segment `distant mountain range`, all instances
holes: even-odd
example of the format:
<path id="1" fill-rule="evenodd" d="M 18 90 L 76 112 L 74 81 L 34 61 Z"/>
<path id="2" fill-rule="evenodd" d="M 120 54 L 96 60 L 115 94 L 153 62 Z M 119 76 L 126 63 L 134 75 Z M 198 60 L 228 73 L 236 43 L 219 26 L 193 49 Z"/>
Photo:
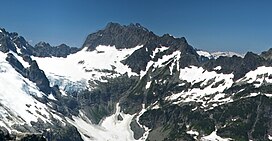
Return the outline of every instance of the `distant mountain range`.
<path id="1" fill-rule="evenodd" d="M 4 28 L 0 28 L 0 140 L 44 141 L 88 141 L 92 140 L 105 141 L 193 141 L 197 140 L 204 141 L 225 141 L 229 140 L 246 141 L 267 141 L 272 139 L 272 49 L 259 54 L 249 52 L 244 55 L 231 52 L 217 52 L 213 53 L 193 48 L 184 37 L 176 38 L 168 34 L 161 36 L 155 34 L 139 24 L 121 25 L 117 23 L 108 23 L 105 28 L 89 35 L 81 48 L 70 47 L 64 44 L 53 47 L 48 43 L 41 42 L 32 47 L 20 34 L 7 32 Z"/>

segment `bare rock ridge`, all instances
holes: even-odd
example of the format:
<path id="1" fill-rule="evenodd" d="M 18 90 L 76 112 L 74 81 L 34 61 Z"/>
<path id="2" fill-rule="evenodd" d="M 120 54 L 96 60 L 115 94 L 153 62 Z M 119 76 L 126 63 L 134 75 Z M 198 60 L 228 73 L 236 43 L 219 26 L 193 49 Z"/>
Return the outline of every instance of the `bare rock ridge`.
<path id="1" fill-rule="evenodd" d="M 10 50 L 16 53 L 18 53 L 24 55 L 31 55 L 39 57 L 65 57 L 70 54 L 77 52 L 79 49 L 75 47 L 70 47 L 65 44 L 63 44 L 53 47 L 48 43 L 42 42 L 37 43 L 34 47 L 29 44 L 24 38 L 24 37 L 17 35 L 19 34 L 14 32 L 10 33 L 5 30 L 6 29 L 1 28 L 0 37 L 0 44 L 1 42 L 0 51 L 7 53 Z"/>
<path id="2" fill-rule="evenodd" d="M 139 24 L 131 24 L 127 26 L 123 26 L 117 23 L 113 23 L 111 22 L 107 24 L 107 25 L 103 30 L 99 30 L 98 32 L 93 33 L 89 35 L 88 36 L 82 47 L 88 47 L 88 50 L 92 50 L 99 45 L 106 45 L 113 46 L 113 45 L 117 48 L 131 48 L 136 46 L 145 44 L 149 41 L 157 38 L 157 36 L 152 32 L 143 27 Z"/>
<path id="3" fill-rule="evenodd" d="M 34 57 L 35 56 L 40 57 L 52 57 L 50 56 L 58 57 L 67 57 L 67 55 L 71 54 L 76 53 L 79 49 L 75 47 L 70 47 L 65 44 L 62 44 L 58 46 L 53 47 L 48 43 L 42 42 L 37 43 L 34 47 L 35 53 Z"/>

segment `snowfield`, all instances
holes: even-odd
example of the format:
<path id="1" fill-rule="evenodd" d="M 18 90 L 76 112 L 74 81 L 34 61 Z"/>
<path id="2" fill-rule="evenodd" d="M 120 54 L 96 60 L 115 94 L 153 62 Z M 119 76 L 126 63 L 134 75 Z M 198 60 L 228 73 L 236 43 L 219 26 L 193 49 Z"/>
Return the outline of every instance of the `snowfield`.
<path id="1" fill-rule="evenodd" d="M 214 71 L 209 71 L 202 69 L 204 68 L 194 66 L 190 66 L 183 69 L 180 69 L 180 75 L 179 77 L 180 79 L 192 84 L 200 83 L 200 88 L 194 88 L 179 93 L 173 94 L 172 95 L 165 98 L 166 101 L 173 101 L 173 104 L 178 104 L 184 102 L 189 102 L 194 101 L 203 103 L 202 108 L 207 107 L 210 102 L 214 102 L 221 103 L 231 102 L 231 99 L 228 97 L 225 98 L 225 94 L 222 92 L 226 89 L 231 87 L 234 82 L 233 79 L 234 75 L 232 74 L 228 74 L 218 73 Z M 207 102 L 204 101 L 206 96 L 212 95 L 214 94 L 217 93 L 214 97 Z M 213 107 L 217 106 L 219 105 L 213 105 Z M 218 84 L 217 88 L 215 85 Z"/>
<path id="2" fill-rule="evenodd" d="M 255 84 L 254 83 L 255 87 L 259 87 L 264 83 L 272 83 L 272 79 L 270 78 L 269 80 L 269 76 L 272 76 L 272 67 L 268 67 L 262 66 L 256 69 L 249 72 L 241 79 L 240 80 L 240 81 L 249 83 L 258 82 L 259 82 L 259 84 Z"/>
<path id="3" fill-rule="evenodd" d="M 126 74 L 127 72 L 128 76 L 134 75 L 138 75 L 132 71 L 129 67 L 121 63 L 122 59 L 123 60 L 131 54 L 136 50 L 143 46 L 139 46 L 129 49 L 117 49 L 113 46 L 104 46 L 100 45 L 93 51 L 87 51 L 87 47 L 78 52 L 74 54 L 68 55 L 67 58 L 55 57 L 44 57 L 46 58 L 34 57 L 34 58 L 38 63 L 40 68 L 45 71 L 46 75 L 50 78 L 50 80 L 53 86 L 54 82 L 59 80 L 65 79 L 66 83 L 60 83 L 60 88 L 64 88 L 69 83 L 78 83 L 82 84 L 86 87 L 88 83 L 88 80 L 92 80 L 107 81 L 103 79 L 104 76 L 109 77 L 115 77 L 121 74 Z"/>
<path id="4" fill-rule="evenodd" d="M 90 120 L 81 112 L 79 116 L 80 117 L 77 117 L 73 116 L 73 120 L 66 118 L 68 122 L 69 122 L 77 128 L 81 135 L 84 140 L 85 141 L 137 141 L 142 141 L 146 140 L 147 135 L 143 137 L 138 140 L 135 140 L 133 136 L 133 132 L 130 128 L 130 124 L 132 120 L 135 115 L 124 114 L 124 113 L 120 111 L 120 108 L 118 103 L 117 103 L 116 108 L 116 112 L 112 115 L 103 119 L 99 125 L 92 124 Z M 118 116 L 122 116 L 122 120 L 118 120 Z"/>

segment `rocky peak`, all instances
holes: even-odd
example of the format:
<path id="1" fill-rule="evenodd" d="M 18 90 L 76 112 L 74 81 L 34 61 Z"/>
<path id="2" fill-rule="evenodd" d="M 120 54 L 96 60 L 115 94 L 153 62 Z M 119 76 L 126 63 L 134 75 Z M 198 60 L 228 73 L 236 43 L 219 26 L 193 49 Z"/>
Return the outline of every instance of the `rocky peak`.
<path id="1" fill-rule="evenodd" d="M 12 32 L 8 34 L 10 35 L 9 36 L 13 39 L 18 37 L 20 35 L 16 32 Z"/>
<path id="2" fill-rule="evenodd" d="M 6 29 L 4 28 L 0 28 L 0 35 L 5 36 L 7 36 L 11 38 L 9 39 L 13 39 L 19 36 L 20 35 L 16 32 L 10 32 L 6 31 Z"/>
<path id="3" fill-rule="evenodd" d="M 23 55 L 33 55 L 34 50 L 33 46 L 32 46 L 26 41 L 24 37 L 20 36 L 17 36 L 13 38 L 13 42 L 15 43 L 18 48 L 19 50 L 20 48 L 20 53 Z"/>
<path id="4" fill-rule="evenodd" d="M 8 34 L 10 34 L 4 29 L 6 28 L 0 28 L 0 35 L 2 36 Z"/>
<path id="5" fill-rule="evenodd" d="M 6 30 L 4 28 L 0 28 L 0 32 L 4 32 Z"/>
<path id="6" fill-rule="evenodd" d="M 123 28 L 121 27 L 123 26 L 118 23 L 109 22 L 104 29 L 106 31 L 117 30 L 121 28 Z"/>
<path id="7" fill-rule="evenodd" d="M 67 45 L 65 44 L 61 44 L 58 46 L 56 47 L 63 48 L 71 48 Z"/>
<path id="8" fill-rule="evenodd" d="M 15 36 L 13 39 L 14 43 L 15 42 L 21 43 L 21 45 L 29 45 L 27 41 L 21 36 Z"/>
<path id="9" fill-rule="evenodd" d="M 267 65 L 269 64 L 265 61 L 265 59 L 258 55 L 254 53 L 250 52 L 246 53 L 246 54 L 244 58 L 244 63 L 248 68 L 249 70 L 253 70 L 262 65 L 266 66 Z"/>
<path id="10" fill-rule="evenodd" d="M 99 45 L 107 45 L 114 46 L 119 49 L 124 48 L 132 48 L 138 45 L 143 45 L 147 43 L 148 41 L 153 40 L 158 38 L 158 36 L 148 30 L 139 24 L 132 24 L 125 26 L 127 25 L 121 25 L 117 23 L 113 23 L 111 22 L 107 24 L 107 25 L 104 29 L 97 32 L 89 35 L 83 45 L 83 47 L 88 47 L 88 50 L 93 50 Z"/>
<path id="11" fill-rule="evenodd" d="M 251 52 L 247 52 L 244 58 L 245 63 L 250 64 L 254 63 L 257 64 L 263 64 L 265 61 L 265 59 L 260 56 L 256 54 Z"/>
<path id="12" fill-rule="evenodd" d="M 0 28 L 0 51 L 6 53 L 10 51 L 14 51 L 13 52 L 18 54 L 19 56 L 20 54 L 27 55 L 32 55 L 33 53 L 33 47 L 23 38 L 25 37 L 19 36 L 19 34 L 15 32 L 10 32 L 12 33 L 7 32 L 4 28 Z"/>
<path id="13" fill-rule="evenodd" d="M 127 26 L 129 28 L 134 28 L 146 31 L 150 31 L 148 29 L 143 26 L 139 23 L 135 23 L 135 24 L 132 23 Z"/>
<path id="14" fill-rule="evenodd" d="M 35 48 L 40 47 L 52 47 L 49 43 L 42 41 L 41 41 L 34 46 Z"/>
<path id="15" fill-rule="evenodd" d="M 68 45 L 64 44 L 63 44 L 56 46 L 52 46 L 48 43 L 44 42 L 40 42 L 36 44 L 34 48 L 35 53 L 34 56 L 43 57 L 53 57 L 51 56 L 60 57 L 67 57 L 67 55 L 74 53 L 76 53 L 79 49 L 75 47 L 69 47 Z"/>
<path id="16" fill-rule="evenodd" d="M 118 23 L 110 22 L 109 22 L 104 29 L 104 30 L 108 31 L 106 30 L 110 31 L 108 30 L 116 30 L 124 28 L 137 29 L 142 30 L 149 31 L 148 29 L 143 26 L 139 23 L 134 23 L 136 24 L 132 23 L 128 24 L 130 25 L 122 25 Z"/>
<path id="17" fill-rule="evenodd" d="M 268 60 L 271 60 L 272 58 L 272 48 L 271 48 L 267 51 L 265 51 L 260 54 L 260 56 Z"/>
<path id="18" fill-rule="evenodd" d="M 3 36 L 0 40 L 0 45 L 1 43 L 0 50 L 1 51 L 5 53 L 6 53 L 11 50 L 11 51 L 16 52 L 17 52 L 16 49 L 15 45 L 13 44 L 10 38 L 11 37 L 4 35 L 6 36 Z"/>

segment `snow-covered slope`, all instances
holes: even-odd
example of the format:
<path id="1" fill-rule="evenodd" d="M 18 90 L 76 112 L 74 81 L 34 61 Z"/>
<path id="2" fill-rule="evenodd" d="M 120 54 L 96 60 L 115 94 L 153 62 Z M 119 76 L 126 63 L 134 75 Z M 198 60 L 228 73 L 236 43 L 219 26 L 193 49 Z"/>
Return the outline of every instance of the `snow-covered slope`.
<path id="1" fill-rule="evenodd" d="M 122 59 L 123 60 L 136 50 L 143 46 L 138 46 L 134 48 L 128 49 L 117 49 L 113 46 L 101 46 L 103 45 L 97 47 L 95 51 L 87 51 L 87 47 L 78 52 L 70 55 L 66 58 L 56 57 L 44 57 L 46 58 L 34 57 L 34 58 L 38 63 L 41 69 L 44 70 L 50 81 L 52 85 L 58 84 L 62 90 L 72 89 L 68 88 L 70 84 L 74 87 L 79 87 L 79 89 L 85 89 L 88 85 L 88 81 L 94 82 L 94 80 L 107 81 L 102 78 L 107 77 L 114 77 L 127 73 L 129 76 L 138 74 L 133 73 L 129 67 L 121 63 Z"/>
<path id="2" fill-rule="evenodd" d="M 6 54 L 0 52 L 0 110 L 0 115 L 1 119 L 0 122 L 0 126 L 6 127 L 6 129 L 18 132 L 15 128 L 11 129 L 12 126 L 17 125 L 23 125 L 25 124 L 31 127 L 32 126 L 31 121 L 36 122 L 40 120 L 45 123 L 51 123 L 52 118 L 59 119 L 63 119 L 57 115 L 53 114 L 53 110 L 51 108 L 35 99 L 34 97 L 41 97 L 45 96 L 34 83 L 25 78 L 16 71 L 14 69 L 7 61 L 5 61 Z"/>
<path id="3" fill-rule="evenodd" d="M 166 101 L 172 101 L 173 104 L 178 104 L 186 102 L 198 102 L 202 103 L 202 108 L 210 108 L 210 109 L 225 103 L 231 102 L 233 101 L 232 96 L 234 95 L 225 94 L 224 91 L 233 86 L 239 84 L 253 84 L 254 87 L 257 88 L 268 83 L 272 83 L 272 68 L 270 67 L 261 66 L 256 69 L 249 72 L 242 78 L 238 80 L 233 80 L 234 74 L 228 74 L 218 73 L 214 71 L 207 71 L 200 67 L 190 66 L 192 67 L 187 67 L 183 69 L 180 69 L 180 80 L 186 81 L 178 85 L 183 86 L 187 84 L 185 83 L 189 83 L 192 85 L 196 84 L 200 86 L 187 89 L 181 92 L 176 94 L 172 94 L 172 95 L 165 98 Z M 270 98 L 272 95 L 269 93 L 262 93 Z M 256 96 L 256 93 L 252 93 L 251 96 Z M 243 91 L 243 89 L 240 90 Z"/>
<path id="4" fill-rule="evenodd" d="M 67 118 L 68 121 L 76 127 L 77 127 L 85 141 L 91 141 L 95 140 L 100 141 L 104 140 L 117 141 L 136 141 L 133 136 L 133 132 L 130 128 L 130 124 L 132 120 L 135 115 L 125 114 L 122 111 L 121 113 L 119 105 L 117 102 L 116 108 L 116 112 L 112 115 L 102 120 L 99 125 L 92 124 L 90 120 L 81 112 L 79 116 L 77 117 L 73 117 L 73 120 Z M 147 136 L 144 136 L 138 140 L 137 141 L 145 141 Z M 120 116 L 119 118 L 117 117 Z"/>
<path id="5" fill-rule="evenodd" d="M 230 102 L 232 100 L 228 97 L 225 96 L 227 95 L 223 93 L 224 90 L 231 87 L 233 83 L 233 74 L 225 74 L 221 73 L 219 74 L 213 71 L 209 72 L 200 67 L 200 68 L 193 66 L 192 67 L 184 68 L 185 69 L 180 69 L 180 79 L 186 82 L 187 83 L 191 83 L 191 85 L 198 84 L 199 84 L 199 87 L 191 88 L 189 90 L 180 92 L 181 93 L 173 94 L 167 98 L 166 96 L 166 100 L 174 101 L 173 104 L 178 104 L 182 102 L 188 102 L 193 101 L 203 103 L 202 108 L 208 107 L 209 103 L 213 102 L 218 104 L 212 105 L 213 106 L 218 106 L 218 105 L 226 102 Z M 205 97 L 211 97 L 209 100 L 205 100 Z M 213 96 L 216 92 L 216 96 L 214 98 Z M 181 86 L 186 84 L 184 83 L 185 84 L 180 84 Z"/>

